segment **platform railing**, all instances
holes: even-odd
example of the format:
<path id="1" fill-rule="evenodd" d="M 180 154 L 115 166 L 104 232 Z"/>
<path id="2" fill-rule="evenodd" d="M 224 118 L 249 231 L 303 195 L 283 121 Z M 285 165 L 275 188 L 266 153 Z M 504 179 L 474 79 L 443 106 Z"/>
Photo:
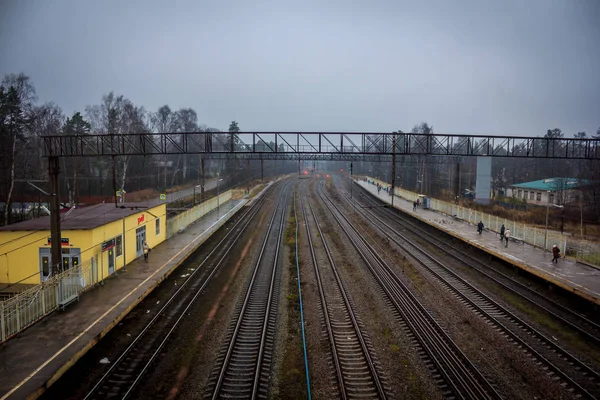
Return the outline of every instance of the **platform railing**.
<path id="1" fill-rule="evenodd" d="M 0 343 L 4 342 L 59 308 L 64 306 L 70 302 L 76 300 L 81 293 L 98 283 L 98 274 L 97 267 L 92 261 L 74 267 L 51 277 L 43 283 L 26 290 L 0 303 Z"/>
<path id="2" fill-rule="evenodd" d="M 166 238 L 168 239 L 191 224 L 197 221 L 205 215 L 223 205 L 232 198 L 232 190 L 227 190 L 219 195 L 211 198 L 198 205 L 175 216 L 167 219 L 167 229 Z"/>
<path id="3" fill-rule="evenodd" d="M 511 231 L 511 236 L 515 239 L 542 249 L 550 251 L 555 244 L 559 247 L 563 256 L 565 255 L 600 268 L 600 244 L 577 237 L 567 233 L 562 234 L 558 231 L 548 230 L 546 235 L 546 229 L 532 226 L 503 218 L 449 202 L 430 198 L 430 209 L 476 225 L 482 220 L 486 229 L 499 233 L 502 224 Z M 400 188 L 395 188 L 395 195 L 411 202 L 415 201 L 420 194 Z M 369 177 L 366 177 L 369 181 L 380 184 L 384 187 L 389 187 L 389 183 Z"/>

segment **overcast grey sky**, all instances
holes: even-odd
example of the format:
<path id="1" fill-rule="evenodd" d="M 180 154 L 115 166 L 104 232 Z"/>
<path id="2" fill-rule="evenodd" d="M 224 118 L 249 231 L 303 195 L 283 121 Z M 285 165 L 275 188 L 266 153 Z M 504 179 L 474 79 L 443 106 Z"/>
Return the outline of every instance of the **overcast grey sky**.
<path id="1" fill-rule="evenodd" d="M 33 78 L 41 102 L 54 101 L 69 114 L 96 102 L 111 89 L 152 111 L 167 103 L 173 108 L 194 107 L 201 123 L 226 130 L 231 120 L 238 120 L 242 130 L 367 131 L 408 130 L 420 121 L 427 121 L 440 133 L 473 133 L 539 136 L 550 128 L 560 127 L 568 137 L 579 131 L 594 133 L 600 126 L 600 0 L 574 0 L 300 1 L 53 1 L 4 0 L 0 1 L 0 74 L 24 72 Z"/>

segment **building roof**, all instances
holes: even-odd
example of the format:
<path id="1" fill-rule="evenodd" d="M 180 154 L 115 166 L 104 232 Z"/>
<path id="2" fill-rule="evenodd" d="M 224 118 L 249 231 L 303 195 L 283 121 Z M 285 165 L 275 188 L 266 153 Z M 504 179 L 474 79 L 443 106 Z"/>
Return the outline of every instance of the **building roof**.
<path id="1" fill-rule="evenodd" d="M 105 224 L 116 221 L 128 216 L 146 211 L 157 206 L 146 202 L 139 202 L 141 203 L 119 204 L 119 209 L 112 203 L 106 203 L 85 207 L 75 209 L 67 215 L 61 215 L 61 230 L 83 230 L 92 229 Z M 50 217 L 46 216 L 5 226 L 0 227 L 0 231 L 21 231 L 44 230 L 50 230 Z"/>
<path id="2" fill-rule="evenodd" d="M 574 178 L 558 177 L 550 178 L 528 182 L 509 185 L 512 187 L 518 188 L 531 189 L 543 191 L 554 191 L 561 190 L 574 189 L 580 187 L 589 185 L 591 181 Z"/>

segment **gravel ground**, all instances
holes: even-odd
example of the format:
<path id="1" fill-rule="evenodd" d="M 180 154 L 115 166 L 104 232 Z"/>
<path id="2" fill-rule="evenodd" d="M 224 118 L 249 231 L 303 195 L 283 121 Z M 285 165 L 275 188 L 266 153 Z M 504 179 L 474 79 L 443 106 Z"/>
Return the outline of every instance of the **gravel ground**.
<path id="1" fill-rule="evenodd" d="M 317 203 L 315 210 L 320 219 L 322 228 L 340 272 L 342 279 L 345 283 L 351 297 L 364 326 L 369 334 L 382 370 L 385 371 L 386 385 L 390 387 L 393 397 L 405 399 L 440 398 L 442 396 L 437 386 L 420 358 L 417 354 L 416 349 L 410 338 L 405 336 L 401 325 L 372 275 L 356 251 L 349 242 L 346 235 L 331 215 L 321 204 Z"/>
<path id="2" fill-rule="evenodd" d="M 321 302 L 307 236 L 303 215 L 299 212 L 300 235 L 299 254 L 301 262 L 301 276 L 306 332 L 308 359 L 310 373 L 312 398 L 318 399 L 332 399 L 340 395 L 334 369 L 330 343 L 325 328 Z M 300 211 L 300 204 L 298 199 L 298 208 Z M 326 260 L 318 260 L 319 264 Z"/>
<path id="3" fill-rule="evenodd" d="M 191 272 L 190 268 L 194 268 L 204 260 L 206 256 L 225 235 L 228 229 L 233 226 L 241 214 L 236 214 L 217 232 L 210 238 L 176 270 L 135 308 L 92 349 L 44 393 L 42 399 L 82 399 L 109 367 L 98 363 L 104 356 L 113 362 L 156 314 L 164 302 L 170 298 L 177 289 L 175 282 L 180 284 L 183 280 L 181 275 Z M 94 290 L 86 295 L 94 296 Z M 98 287 L 97 292 L 103 289 Z"/>
<path id="4" fill-rule="evenodd" d="M 243 291 L 247 285 L 279 191 L 270 194 L 267 202 L 200 297 L 195 303 L 138 386 L 132 398 L 157 399 L 187 399 L 204 397 L 206 383 L 211 373 Z M 343 199 L 338 202 L 395 270 L 397 274 L 469 358 L 497 388 L 506 399 L 571 399 L 572 395 L 540 370 L 531 360 L 445 289 L 428 273 L 412 265 L 400 249 L 386 241 L 368 219 L 358 215 Z M 336 221 L 315 194 L 315 180 L 296 182 L 296 192 L 311 201 L 362 328 L 369 339 L 389 397 L 407 399 L 442 398 L 441 394 L 412 339 L 404 333 L 403 325 L 386 296 Z M 81 399 L 108 367 L 97 363 L 104 357 L 114 360 L 176 290 L 183 280 L 182 276 L 199 264 L 240 216 L 236 215 L 134 310 L 93 349 L 45 393 L 44 398 Z M 306 398 L 306 390 L 295 263 L 295 223 L 292 210 L 287 220 L 280 266 L 279 311 L 269 399 Z M 299 256 L 312 397 L 316 399 L 338 398 L 339 393 L 312 260 L 298 197 Z M 446 256 L 450 266 L 489 295 L 547 334 L 555 336 L 562 343 L 570 343 L 575 354 L 598 364 L 600 359 L 599 350 L 586 344 L 542 313 L 494 285 L 486 278 Z M 317 261 L 327 280 L 331 280 L 329 261 L 323 251 L 317 251 Z M 469 254 L 480 256 L 493 268 L 507 270 L 505 264 L 494 261 L 465 246 Z M 548 290 L 546 285 L 522 275 L 517 278 L 543 291 Z M 558 299 L 568 305 L 578 305 L 578 301 L 565 296 Z M 327 191 L 336 196 L 340 196 L 328 180 Z M 313 244 L 323 247 L 313 228 Z"/>
<path id="5" fill-rule="evenodd" d="M 450 294 L 435 280 L 426 273 L 408 263 L 404 263 L 404 268 L 398 267 L 403 264 L 404 257 L 399 249 L 393 245 L 380 247 L 380 251 L 390 259 L 402 275 L 403 280 L 412 282 L 414 288 L 413 292 L 426 307 L 435 315 L 437 320 L 451 336 L 454 341 L 497 387 L 499 391 L 507 398 L 573 398 L 571 394 L 540 371 L 532 361 L 473 313 L 467 310 L 457 298 Z M 379 236 L 379 232 L 370 227 L 364 228 L 366 219 L 360 218 L 361 222 L 366 234 L 373 238 Z"/>
<path id="6" fill-rule="evenodd" d="M 177 398 L 185 399 L 198 398 L 202 396 L 215 359 L 221 347 L 221 340 L 227 330 L 237 304 L 235 300 L 239 298 L 248 281 L 260 248 L 257 244 L 268 222 L 268 214 L 262 211 L 260 216 L 256 216 L 258 223 L 248 230 L 234 248 L 218 273 L 213 277 L 213 281 L 208 285 L 203 294 L 188 311 L 188 317 L 182 321 L 161 353 L 160 358 L 151 366 L 132 398 L 172 399 Z"/>

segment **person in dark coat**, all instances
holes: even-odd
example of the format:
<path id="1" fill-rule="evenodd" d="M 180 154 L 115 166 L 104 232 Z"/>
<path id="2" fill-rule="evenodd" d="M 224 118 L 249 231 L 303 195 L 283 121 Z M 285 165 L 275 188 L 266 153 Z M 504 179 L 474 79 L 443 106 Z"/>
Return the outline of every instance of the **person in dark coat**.
<path id="1" fill-rule="evenodd" d="M 560 250 L 557 245 L 554 245 L 552 249 L 553 257 L 552 262 L 557 263 L 559 258 L 560 258 Z"/>
<path id="2" fill-rule="evenodd" d="M 478 233 L 481 235 L 482 233 L 482 231 L 484 227 L 484 225 L 482 221 L 480 221 L 477 226 Z"/>
<path id="3" fill-rule="evenodd" d="M 500 241 L 503 241 L 504 237 L 505 227 L 503 223 L 500 229 Z"/>
<path id="4" fill-rule="evenodd" d="M 416 211 L 417 206 L 417 202 L 415 200 L 413 203 L 413 211 Z"/>

